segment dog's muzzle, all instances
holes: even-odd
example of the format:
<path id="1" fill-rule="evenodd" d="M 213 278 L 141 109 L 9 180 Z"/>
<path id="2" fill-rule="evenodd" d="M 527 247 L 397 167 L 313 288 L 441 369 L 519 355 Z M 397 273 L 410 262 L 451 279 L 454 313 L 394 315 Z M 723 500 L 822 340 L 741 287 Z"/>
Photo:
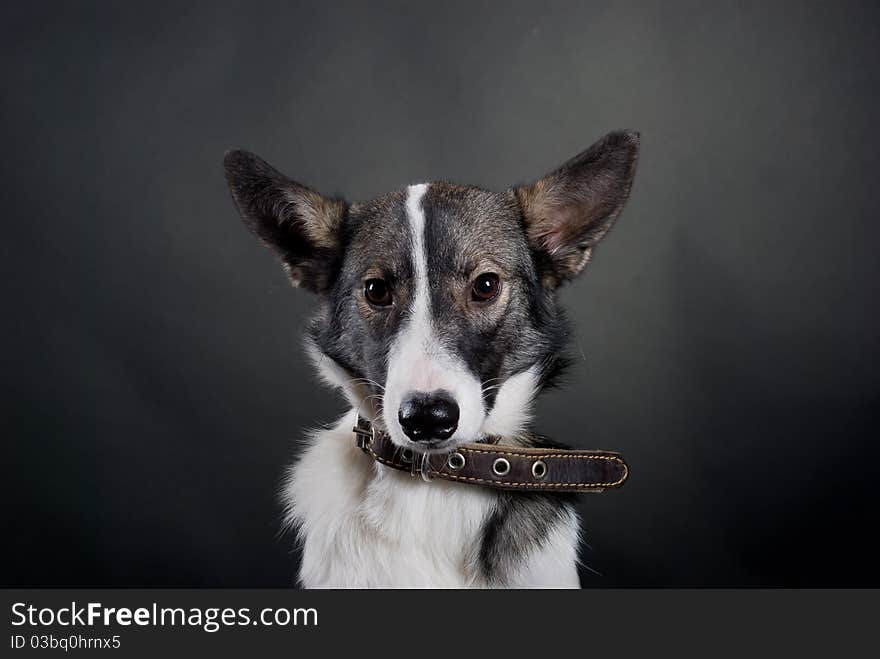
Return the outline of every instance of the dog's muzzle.
<path id="1" fill-rule="evenodd" d="M 490 442 L 462 444 L 446 455 L 417 455 L 394 444 L 387 433 L 382 432 L 365 419 L 358 417 L 354 432 L 356 445 L 380 464 L 417 475 L 506 490 L 572 492 L 600 492 L 606 489 L 620 487 L 628 478 L 628 467 L 622 456 L 614 452 L 598 450 L 569 450 L 546 448 L 524 448 L 501 446 Z"/>

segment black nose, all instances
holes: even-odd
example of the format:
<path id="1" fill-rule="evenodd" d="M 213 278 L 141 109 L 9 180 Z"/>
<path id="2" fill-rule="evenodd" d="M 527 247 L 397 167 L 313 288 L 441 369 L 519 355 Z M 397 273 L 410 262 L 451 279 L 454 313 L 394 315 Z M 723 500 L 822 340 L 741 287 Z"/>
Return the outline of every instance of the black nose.
<path id="1" fill-rule="evenodd" d="M 407 396 L 399 408 L 398 418 L 403 431 L 413 442 L 429 442 L 448 439 L 456 430 L 459 418 L 459 407 L 448 392 L 441 390 L 428 393 L 414 393 Z"/>

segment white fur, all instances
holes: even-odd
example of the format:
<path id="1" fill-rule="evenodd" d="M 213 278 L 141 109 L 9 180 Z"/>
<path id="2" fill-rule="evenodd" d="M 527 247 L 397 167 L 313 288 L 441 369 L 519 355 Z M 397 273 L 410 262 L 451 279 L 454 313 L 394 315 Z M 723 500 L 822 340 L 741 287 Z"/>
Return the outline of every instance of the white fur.
<path id="1" fill-rule="evenodd" d="M 538 388 L 540 373 L 539 367 L 535 366 L 511 377 L 502 384 L 497 393 L 494 406 L 490 414 L 486 418 L 482 426 L 483 435 L 491 436 L 510 437 L 515 436 L 525 430 L 531 419 L 531 407 Z"/>
<path id="2" fill-rule="evenodd" d="M 579 521 L 575 513 L 571 512 L 564 521 L 553 526 L 548 532 L 548 536 L 540 550 L 532 553 L 524 562 L 522 566 L 506 585 L 513 588 L 579 588 L 580 584 L 577 566 L 577 550 L 579 543 Z"/>
<path id="3" fill-rule="evenodd" d="M 436 339 L 433 330 L 430 295 L 430 286 L 424 240 L 425 218 L 421 202 L 428 188 L 427 183 L 408 187 L 406 207 L 409 224 L 415 285 L 412 305 L 409 310 L 409 318 L 389 351 L 388 370 L 385 386 L 383 410 L 384 424 L 393 442 L 402 447 L 414 446 L 399 427 L 398 410 L 405 397 L 414 392 L 428 393 L 440 389 L 448 391 L 459 406 L 460 414 L 457 430 L 449 440 L 448 444 L 461 443 L 476 438 L 486 417 L 483 401 L 481 383 L 466 367 L 458 356 L 451 353 Z"/>
<path id="4" fill-rule="evenodd" d="M 487 587 L 476 568 L 481 528 L 496 501 L 492 491 L 438 480 L 428 482 L 379 465 L 354 446 L 351 431 L 356 415 L 353 409 L 334 427 L 314 434 L 301 459 L 290 468 L 282 495 L 286 506 L 287 522 L 296 527 L 304 548 L 299 580 L 306 588 L 431 587 Z M 578 525 L 574 515 L 552 528 L 547 540 L 536 553 L 526 558 L 508 587 L 578 587 L 576 560 Z"/>

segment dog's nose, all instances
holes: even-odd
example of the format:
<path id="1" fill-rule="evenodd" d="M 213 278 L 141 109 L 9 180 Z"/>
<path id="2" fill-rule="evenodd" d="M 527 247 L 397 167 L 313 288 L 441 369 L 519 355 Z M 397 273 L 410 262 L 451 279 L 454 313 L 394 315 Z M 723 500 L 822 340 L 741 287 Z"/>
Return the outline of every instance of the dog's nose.
<path id="1" fill-rule="evenodd" d="M 459 418 L 459 407 L 449 393 L 443 390 L 438 390 L 430 393 L 411 393 L 404 400 L 399 409 L 398 417 L 402 430 L 412 441 L 428 443 L 435 441 L 448 439 L 456 430 Z"/>

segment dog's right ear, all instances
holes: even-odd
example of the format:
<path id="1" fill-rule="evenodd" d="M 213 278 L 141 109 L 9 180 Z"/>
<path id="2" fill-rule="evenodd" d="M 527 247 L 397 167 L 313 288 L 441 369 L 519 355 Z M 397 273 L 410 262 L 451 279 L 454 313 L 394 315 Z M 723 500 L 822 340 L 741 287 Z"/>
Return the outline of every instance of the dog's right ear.
<path id="1" fill-rule="evenodd" d="M 279 256 L 294 285 L 319 293 L 325 293 L 333 283 L 341 254 L 340 235 L 347 204 L 341 200 L 325 198 L 316 192 L 289 179 L 260 158 L 246 151 L 229 151 L 224 158 L 225 173 L 233 199 L 247 227 Z"/>

